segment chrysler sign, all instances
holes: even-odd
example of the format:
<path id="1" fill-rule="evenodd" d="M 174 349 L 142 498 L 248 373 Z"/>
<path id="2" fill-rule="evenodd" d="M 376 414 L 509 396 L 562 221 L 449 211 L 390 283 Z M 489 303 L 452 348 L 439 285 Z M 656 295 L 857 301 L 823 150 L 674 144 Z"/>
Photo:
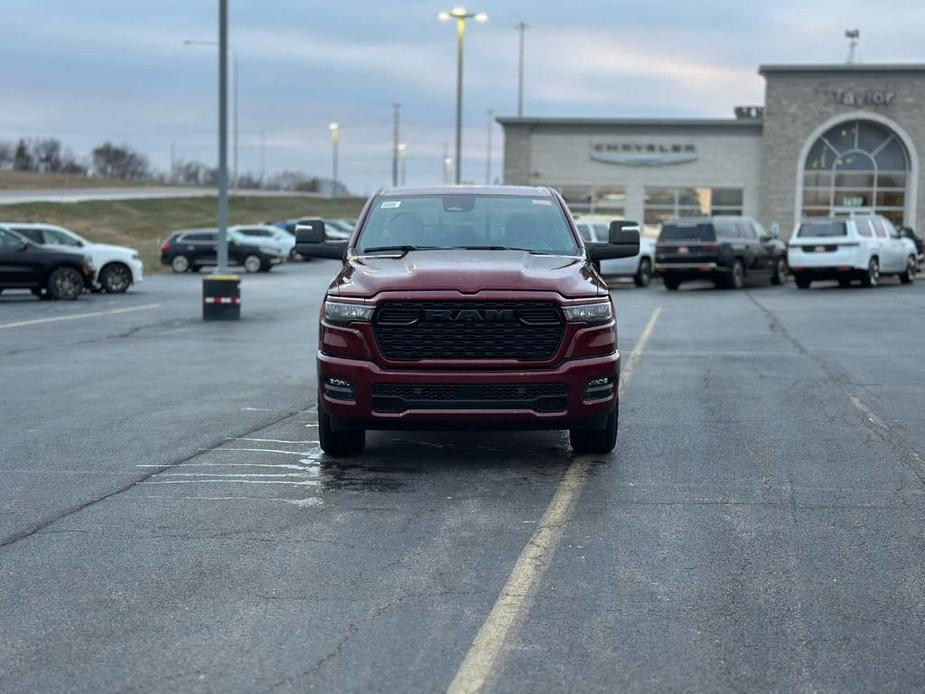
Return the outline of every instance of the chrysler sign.
<path id="1" fill-rule="evenodd" d="M 597 142 L 591 144 L 591 151 L 590 156 L 592 160 L 604 163 L 628 166 L 659 166 L 672 165 L 692 162 L 697 160 L 697 153 L 694 144 L 674 143 L 665 143 Z"/>

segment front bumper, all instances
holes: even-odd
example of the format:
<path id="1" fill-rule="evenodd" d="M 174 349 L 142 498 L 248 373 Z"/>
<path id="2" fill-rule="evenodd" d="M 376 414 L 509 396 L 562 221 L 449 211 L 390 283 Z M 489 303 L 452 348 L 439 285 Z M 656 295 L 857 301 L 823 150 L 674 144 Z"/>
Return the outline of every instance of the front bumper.
<path id="1" fill-rule="evenodd" d="M 327 414 L 335 418 L 337 427 L 373 429 L 451 429 L 455 428 L 550 429 L 567 429 L 600 426 L 616 405 L 620 363 L 619 351 L 608 355 L 564 361 L 555 368 L 527 370 L 478 370 L 477 363 L 473 369 L 463 371 L 387 369 L 369 361 L 336 357 L 318 353 L 319 402 Z M 452 408 L 444 404 L 438 409 L 412 408 L 399 412 L 382 411 L 374 405 L 373 388 L 378 385 L 461 386 L 504 386 L 532 384 L 564 384 L 567 401 L 563 409 L 553 412 L 506 407 L 507 403 L 481 408 L 466 407 Z M 590 400 L 586 399 L 586 388 L 591 379 L 612 377 L 613 388 L 607 395 Z M 353 391 L 353 400 L 331 396 L 324 384 L 332 377 L 349 381 Z"/>

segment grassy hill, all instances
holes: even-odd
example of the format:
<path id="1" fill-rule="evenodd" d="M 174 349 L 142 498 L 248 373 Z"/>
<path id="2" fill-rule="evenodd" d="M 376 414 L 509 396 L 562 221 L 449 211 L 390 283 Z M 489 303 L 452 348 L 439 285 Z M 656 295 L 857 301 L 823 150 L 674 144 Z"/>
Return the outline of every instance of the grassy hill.
<path id="1" fill-rule="evenodd" d="M 217 226 L 217 203 L 215 197 L 195 197 L 191 198 L 94 201 L 71 203 L 39 202 L 0 206 L 0 221 L 27 221 L 57 224 L 73 230 L 93 241 L 131 246 L 138 249 L 145 264 L 146 273 L 161 271 L 159 246 L 173 229 Z M 230 224 L 239 224 L 298 217 L 357 217 L 365 200 L 361 198 L 347 198 L 334 200 L 303 197 L 253 197 L 247 195 L 230 197 Z"/>

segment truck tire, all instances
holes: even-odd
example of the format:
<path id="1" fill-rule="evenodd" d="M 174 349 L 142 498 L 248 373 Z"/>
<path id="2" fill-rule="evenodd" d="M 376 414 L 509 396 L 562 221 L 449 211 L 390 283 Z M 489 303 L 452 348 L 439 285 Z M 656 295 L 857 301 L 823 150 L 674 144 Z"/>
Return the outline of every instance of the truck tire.
<path id="1" fill-rule="evenodd" d="M 319 443 L 321 448 L 326 454 L 337 457 L 356 455 L 362 453 L 365 447 L 365 429 L 337 429 L 331 417 L 324 412 L 319 403 L 318 416 Z"/>
<path id="2" fill-rule="evenodd" d="M 738 258 L 734 260 L 729 276 L 723 278 L 723 285 L 726 289 L 737 290 L 743 289 L 744 284 L 745 270 L 743 261 Z"/>
<path id="3" fill-rule="evenodd" d="M 678 289 L 680 285 L 680 280 L 677 278 L 667 274 L 663 276 L 663 282 L 666 289 L 674 291 Z"/>
<path id="4" fill-rule="evenodd" d="M 598 429 L 570 429 L 570 443 L 574 452 L 581 454 L 593 454 L 604 455 L 610 453 L 615 447 L 618 429 L 619 413 L 619 400 L 617 399 L 613 412 L 608 415 L 604 428 Z"/>
<path id="5" fill-rule="evenodd" d="M 100 286 L 108 293 L 125 293 L 132 284 L 132 273 L 128 266 L 122 263 L 116 262 L 112 262 L 103 267 L 99 275 Z"/>
<path id="6" fill-rule="evenodd" d="M 186 255 L 178 254 L 170 261 L 171 268 L 174 273 L 184 273 L 190 270 L 191 264 L 189 259 Z"/>
<path id="7" fill-rule="evenodd" d="M 776 259 L 771 277 L 771 284 L 777 286 L 782 285 L 786 282 L 787 270 L 786 260 L 782 257 Z"/>
<path id="8" fill-rule="evenodd" d="M 906 271 L 899 275 L 900 282 L 907 285 L 915 282 L 917 271 L 917 262 L 915 257 L 910 256 L 907 261 Z"/>
<path id="9" fill-rule="evenodd" d="M 651 281 L 652 270 L 651 267 L 651 261 L 646 257 L 640 259 L 639 267 L 634 277 L 634 282 L 637 287 L 648 287 Z"/>
<path id="10" fill-rule="evenodd" d="M 77 300 L 83 291 L 83 278 L 77 270 L 71 267 L 63 266 L 54 270 L 49 277 L 46 289 L 46 295 L 53 299 L 60 300 Z"/>
<path id="11" fill-rule="evenodd" d="M 879 261 L 877 257 L 872 257 L 869 262 L 867 273 L 861 278 L 862 286 L 869 288 L 878 286 L 880 277 Z"/>
<path id="12" fill-rule="evenodd" d="M 260 271 L 264 265 L 259 255 L 251 254 L 244 257 L 243 264 L 244 268 L 247 273 L 255 273 Z"/>

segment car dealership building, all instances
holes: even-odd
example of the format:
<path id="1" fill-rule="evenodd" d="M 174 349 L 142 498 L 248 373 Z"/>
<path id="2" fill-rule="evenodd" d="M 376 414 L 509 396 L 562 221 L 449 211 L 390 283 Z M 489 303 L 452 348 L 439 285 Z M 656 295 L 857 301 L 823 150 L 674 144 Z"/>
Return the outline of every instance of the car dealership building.
<path id="1" fill-rule="evenodd" d="M 505 131 L 504 180 L 508 184 L 548 185 L 561 191 L 574 213 L 588 213 L 643 220 L 651 230 L 670 217 L 709 214 L 741 214 L 752 216 L 768 227 L 778 224 L 785 237 L 801 217 L 830 214 L 835 208 L 870 207 L 899 224 L 925 229 L 925 188 L 919 158 L 925 150 L 925 65 L 912 64 L 857 65 L 763 65 L 759 70 L 766 80 L 765 106 L 736 107 L 734 119 L 557 118 L 505 117 L 497 119 Z"/>

